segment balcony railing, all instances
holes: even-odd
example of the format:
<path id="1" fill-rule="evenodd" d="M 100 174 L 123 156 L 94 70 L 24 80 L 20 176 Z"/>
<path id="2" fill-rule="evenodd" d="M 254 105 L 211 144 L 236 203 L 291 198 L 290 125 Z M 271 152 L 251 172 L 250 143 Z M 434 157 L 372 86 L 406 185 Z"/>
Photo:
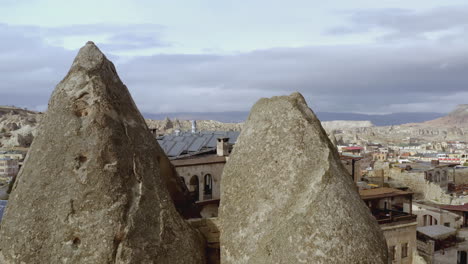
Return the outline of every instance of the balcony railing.
<path id="1" fill-rule="evenodd" d="M 375 210 L 372 212 L 379 224 L 383 224 L 401 221 L 416 219 L 417 216 L 405 212 L 393 210 Z"/>

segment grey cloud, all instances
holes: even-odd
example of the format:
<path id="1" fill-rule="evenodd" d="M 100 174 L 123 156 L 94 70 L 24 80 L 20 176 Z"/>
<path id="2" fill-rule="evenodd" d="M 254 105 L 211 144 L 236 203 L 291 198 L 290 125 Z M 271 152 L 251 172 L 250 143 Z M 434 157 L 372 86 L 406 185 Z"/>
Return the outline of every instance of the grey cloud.
<path id="1" fill-rule="evenodd" d="M 53 47 L 49 46 L 37 36 L 31 35 L 32 32 L 37 32 L 37 28 L 24 26 L 18 27 L 14 27 L 3 24 L 0 24 L 0 36 L 2 36 L 2 41 L 0 41 L 0 79 L 2 80 L 0 84 L 0 105 L 17 105 L 32 108 L 37 105 L 42 104 L 47 104 L 47 100 L 53 88 L 65 74 L 73 59 L 73 52 L 68 51 L 61 48 Z"/>
<path id="2" fill-rule="evenodd" d="M 55 28 L 44 28 L 43 31 L 46 36 L 57 37 L 62 38 L 68 36 L 94 36 L 92 35 L 108 36 L 105 42 L 101 43 L 101 47 L 110 52 L 124 51 L 137 50 L 160 47 L 166 47 L 172 45 L 168 42 L 163 40 L 162 37 L 165 27 L 155 24 L 116 25 L 104 24 L 95 24 L 91 25 L 77 25 Z"/>
<path id="3" fill-rule="evenodd" d="M 425 11 L 419 12 L 407 9 L 381 9 L 361 10 L 347 13 L 346 16 L 350 24 L 336 27 L 329 29 L 324 32 L 326 34 L 336 35 L 368 32 L 374 29 L 386 30 L 390 31 L 382 37 L 382 40 L 405 39 L 425 39 L 424 34 L 441 31 L 457 29 L 463 31 L 459 34 L 464 34 L 468 27 L 468 6 L 453 6 L 449 7 L 441 7 Z M 449 32 L 447 36 L 454 37 Z"/>
<path id="4" fill-rule="evenodd" d="M 260 98 L 301 91 L 315 111 L 337 112 L 342 111 L 370 113 L 408 111 L 446 112 L 459 103 L 466 103 L 467 98 L 466 89 L 468 65 L 468 49 L 463 45 L 450 46 L 431 43 L 419 44 L 411 46 L 374 45 L 338 46 L 315 46 L 299 48 L 279 48 L 232 55 L 188 55 L 182 54 L 143 56 L 121 61 L 112 51 L 107 55 L 116 62 L 117 71 L 130 90 L 141 111 L 152 113 L 182 111 L 218 111 L 249 110 L 252 104 Z M 24 34 L 23 29 L 0 25 L 0 35 L 7 36 L 0 44 L 0 104 L 13 104 L 34 109 L 46 104 L 52 90 L 69 68 L 76 52 L 48 45 L 38 36 Z M 25 27 L 26 32 L 36 29 Z M 117 39 L 127 37 L 120 34 Z"/>
<path id="5" fill-rule="evenodd" d="M 171 45 L 167 42 L 161 40 L 160 36 L 155 32 L 124 32 L 115 34 L 108 38 L 109 39 L 101 46 L 107 50 L 113 51 L 126 50 L 135 50 L 148 48 L 161 47 L 166 47 Z"/>
<path id="6" fill-rule="evenodd" d="M 266 50 L 230 56 L 180 55 L 158 55 L 150 57 L 138 58 L 118 66 L 123 78 L 140 98 L 136 101 L 145 102 L 146 111 L 158 111 L 161 104 L 166 108 L 167 101 L 157 95 L 163 93 L 170 98 L 178 98 L 170 102 L 172 111 L 182 111 L 188 108 L 193 111 L 215 111 L 218 102 L 230 103 L 223 106 L 225 110 L 246 110 L 259 97 L 276 95 L 299 91 L 303 93 L 318 110 L 327 111 L 384 112 L 395 111 L 396 107 L 391 105 L 408 105 L 427 102 L 441 102 L 441 96 L 464 92 L 468 78 L 464 72 L 468 70 L 466 49 L 446 51 L 436 48 L 407 47 L 402 48 L 363 46 L 337 46 L 335 47 L 316 47 Z M 467 99 L 459 98 L 455 100 L 447 100 L 447 109 L 438 109 L 438 111 L 449 111 L 450 107 Z M 177 96 L 179 93 L 192 95 L 184 98 Z M 417 105 L 417 110 L 423 109 L 421 105 Z M 435 111 L 426 107 L 424 111 Z M 151 72 L 151 78 L 144 76 Z"/>
<path id="7" fill-rule="evenodd" d="M 91 38 L 94 36 L 105 36 L 106 40 L 99 44 L 107 51 L 111 52 L 128 51 L 170 46 L 172 44 L 162 39 L 165 27 L 157 24 L 142 24 L 124 25 L 102 24 L 76 25 L 57 27 L 16 26 L 11 26 L 4 24 L 0 24 L 0 29 L 3 33 L 16 34 L 20 31 L 23 37 L 36 40 L 47 39 L 52 39 L 59 43 L 65 38 L 70 37 L 77 37 L 86 36 Z"/>

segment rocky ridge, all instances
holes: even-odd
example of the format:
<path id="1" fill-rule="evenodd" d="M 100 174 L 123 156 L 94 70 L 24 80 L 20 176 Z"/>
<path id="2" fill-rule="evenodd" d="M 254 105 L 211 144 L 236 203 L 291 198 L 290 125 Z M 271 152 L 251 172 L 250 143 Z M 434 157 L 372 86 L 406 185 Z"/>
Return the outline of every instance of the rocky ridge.
<path id="1" fill-rule="evenodd" d="M 157 120 L 145 119 L 147 124 L 150 129 L 157 129 L 158 133 L 166 134 L 171 133 L 178 129 L 182 131 L 190 131 L 192 126 L 191 121 L 189 120 L 181 120 L 175 119 L 171 120 L 167 118 L 163 120 Z M 196 120 L 197 129 L 203 131 L 240 131 L 242 127 L 243 123 L 224 123 L 216 121 L 210 120 Z"/>

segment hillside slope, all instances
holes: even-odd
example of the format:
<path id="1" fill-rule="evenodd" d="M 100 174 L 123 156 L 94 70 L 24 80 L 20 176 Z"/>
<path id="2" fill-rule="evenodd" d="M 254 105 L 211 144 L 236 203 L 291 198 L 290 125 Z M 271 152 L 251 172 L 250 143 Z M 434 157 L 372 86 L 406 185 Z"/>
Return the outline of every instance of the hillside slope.
<path id="1" fill-rule="evenodd" d="M 424 122 L 423 124 L 428 126 L 439 127 L 468 127 L 468 104 L 461 104 L 463 105 L 458 105 L 455 110 L 454 110 L 447 115 L 443 117 L 429 121 Z"/>

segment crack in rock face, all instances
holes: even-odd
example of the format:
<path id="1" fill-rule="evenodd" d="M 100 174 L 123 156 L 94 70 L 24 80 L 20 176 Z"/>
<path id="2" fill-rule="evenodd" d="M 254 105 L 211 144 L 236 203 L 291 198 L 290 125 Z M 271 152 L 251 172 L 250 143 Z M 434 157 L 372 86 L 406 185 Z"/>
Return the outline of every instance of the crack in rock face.
<path id="1" fill-rule="evenodd" d="M 43 115 L 40 127 L 30 149 L 27 160 L 16 181 L 4 216 L 0 233 L 0 264 L 28 263 L 107 263 L 130 264 L 150 263 L 205 264 L 204 240 L 182 218 L 176 209 L 166 184 L 175 175 L 160 167 L 160 161 L 169 163 L 163 151 L 148 129 L 129 92 L 118 76 L 114 66 L 93 43 L 89 41 L 79 52 L 66 76 L 56 87 L 49 102 L 48 111 Z"/>

